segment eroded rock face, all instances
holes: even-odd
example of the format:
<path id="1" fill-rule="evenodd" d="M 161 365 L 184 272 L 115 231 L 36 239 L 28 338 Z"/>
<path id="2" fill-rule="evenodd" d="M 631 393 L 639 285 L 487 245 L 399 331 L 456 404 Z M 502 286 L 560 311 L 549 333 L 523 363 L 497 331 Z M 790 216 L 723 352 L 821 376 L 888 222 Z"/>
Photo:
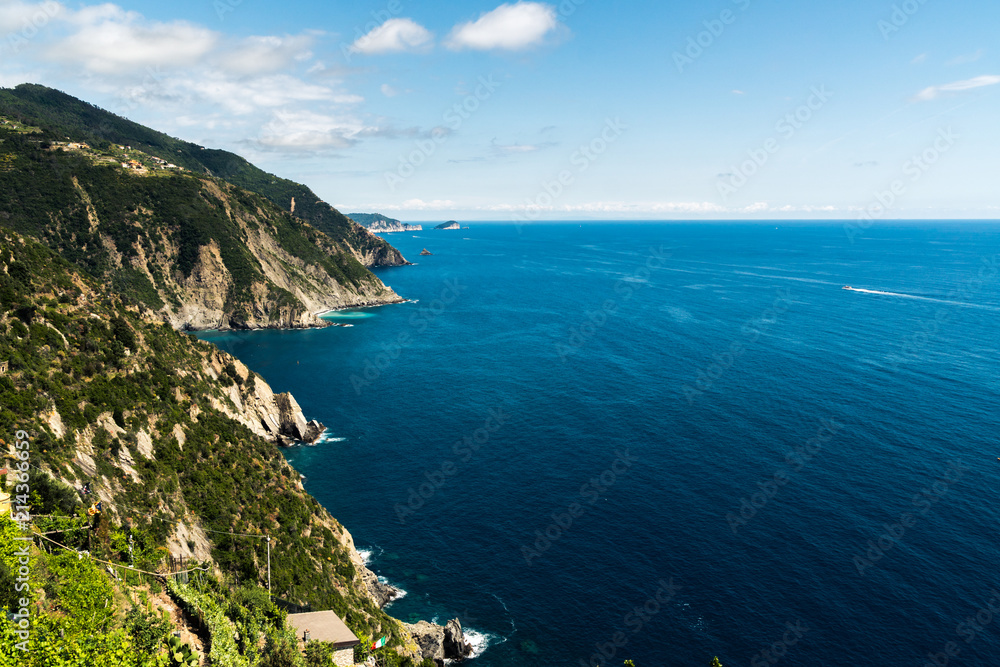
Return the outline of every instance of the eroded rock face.
<path id="1" fill-rule="evenodd" d="M 240 386 L 230 385 L 227 389 L 228 400 L 211 399 L 213 407 L 232 417 L 261 437 L 284 446 L 290 446 L 299 442 L 314 443 L 326 429 L 323 424 L 315 420 L 307 421 L 298 403 L 290 393 L 275 394 L 269 385 L 258 377 L 252 377 L 248 368 L 238 360 L 220 351 L 214 351 L 206 361 L 205 370 L 212 378 L 219 378 L 230 363 L 234 367 L 240 380 Z M 183 445 L 180 435 L 177 440 Z"/>
<path id="2" fill-rule="evenodd" d="M 405 624 L 414 640 L 421 649 L 422 657 L 433 659 L 438 665 L 443 665 L 445 660 L 462 661 L 472 654 L 472 646 L 465 640 L 460 621 L 456 618 L 449 621 L 444 627 L 424 621 L 413 624 Z"/>
<path id="3" fill-rule="evenodd" d="M 302 440 L 306 442 L 315 442 L 322 434 L 325 430 L 325 426 L 316 420 L 311 420 L 306 424 L 306 429 L 303 434 Z"/>
<path id="4" fill-rule="evenodd" d="M 362 226 L 354 223 L 352 238 L 351 249 L 356 258 L 367 267 L 381 267 L 400 266 L 409 264 L 397 249 L 384 240 Z"/>
<path id="5" fill-rule="evenodd" d="M 452 660 L 463 660 L 471 655 L 472 651 L 471 645 L 465 640 L 463 631 L 459 619 L 456 618 L 449 621 L 445 626 L 444 633 L 443 647 L 445 659 Z"/>
<path id="6" fill-rule="evenodd" d="M 281 434 L 301 440 L 307 426 L 306 420 L 298 403 L 290 393 L 283 393 L 274 395 L 275 404 L 278 410 L 278 421 Z"/>
<path id="7" fill-rule="evenodd" d="M 310 443 L 314 442 L 318 439 L 325 429 L 324 425 L 316 420 L 306 421 L 300 406 L 290 393 L 283 393 L 274 395 L 274 401 L 278 411 L 277 420 L 279 427 L 278 435 L 298 441 Z"/>
<path id="8" fill-rule="evenodd" d="M 372 598 L 380 608 L 385 607 L 388 603 L 400 596 L 400 590 L 392 585 L 381 582 L 376 574 L 366 567 L 361 567 L 360 572 L 361 576 Z"/>
<path id="9" fill-rule="evenodd" d="M 281 328 L 288 329 L 328 326 L 317 314 L 331 309 L 397 303 L 403 300 L 374 275 L 367 273 L 349 280 L 329 271 L 323 260 L 303 259 L 295 249 L 286 247 L 274 225 L 282 215 L 276 207 L 248 207 L 237 187 L 207 179 L 200 180 L 204 201 L 223 214 L 217 227 L 241 238 L 252 269 L 234 273 L 234 265 L 215 236 L 199 247 L 191 261 L 181 262 L 181 248 L 173 234 L 143 223 L 156 212 L 140 208 L 134 214 L 134 224 L 145 231 L 145 242 L 136 241 L 125 253 L 110 237 L 102 237 L 110 266 L 141 273 L 163 302 L 156 314 L 175 328 L 184 330 Z M 366 266 L 396 266 L 408 263 L 393 246 L 357 225 L 345 243 L 309 229 L 303 235 L 321 254 L 337 262 L 352 257 Z M 87 204 L 93 229 L 101 223 L 94 208 Z M 84 203 L 90 199 L 82 184 L 76 186 Z"/>
<path id="10" fill-rule="evenodd" d="M 431 659 L 439 664 L 443 664 L 444 658 L 444 627 L 424 621 L 421 621 L 415 624 L 406 624 L 415 642 L 420 648 L 422 657 Z"/>

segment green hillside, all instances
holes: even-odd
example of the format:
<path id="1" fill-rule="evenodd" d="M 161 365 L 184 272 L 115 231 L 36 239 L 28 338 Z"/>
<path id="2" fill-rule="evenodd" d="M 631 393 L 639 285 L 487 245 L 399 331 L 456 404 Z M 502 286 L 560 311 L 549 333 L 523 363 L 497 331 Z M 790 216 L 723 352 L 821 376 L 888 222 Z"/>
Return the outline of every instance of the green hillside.
<path id="1" fill-rule="evenodd" d="M 29 133 L 0 123 L 0 224 L 36 237 L 93 276 L 109 282 L 118 294 L 142 303 L 175 325 L 202 328 L 261 326 L 299 326 L 319 323 L 310 313 L 344 305 L 382 303 L 400 300 L 358 260 L 354 247 L 333 238 L 280 208 L 263 196 L 214 177 L 162 166 L 151 154 L 106 143 L 103 148 L 59 141 L 40 119 L 41 131 Z"/>
<path id="2" fill-rule="evenodd" d="M 348 534 L 302 487 L 298 476 L 277 449 L 236 418 L 264 383 L 231 356 L 153 319 L 46 247 L 0 227 L 0 361 L 0 432 L 9 474 L 2 477 L 3 489 L 13 493 L 14 506 L 28 505 L 33 516 L 28 592 L 18 591 L 20 531 L 7 517 L 0 518 L 0 605 L 14 614 L 24 606 L 31 614 L 30 652 L 17 649 L 16 621 L 0 614 L 0 666 L 161 667 L 177 664 L 168 651 L 168 634 L 184 626 L 190 644 L 211 656 L 211 665 L 242 667 L 304 664 L 289 642 L 279 601 L 337 611 L 359 637 L 387 636 L 405 654 L 417 654 L 406 630 L 374 605 L 362 579 Z M 180 585 L 138 572 L 166 572 L 168 551 L 188 554 L 188 586 Z M 271 538 L 270 572 L 274 602 L 261 587 L 267 584 L 266 534 Z M 30 489 L 19 488 L 21 451 Z M 390 651 L 390 662 L 406 664 L 408 659 Z M 88 514 L 87 507 L 101 501 L 101 512 Z"/>
<path id="3" fill-rule="evenodd" d="M 391 266 L 406 263 L 401 255 L 384 240 L 368 233 L 330 205 L 322 201 L 306 186 L 265 172 L 238 155 L 226 151 L 207 148 L 177 139 L 129 120 L 59 91 L 36 84 L 23 84 L 11 89 L 0 89 L 0 114 L 27 124 L 44 128 L 52 139 L 86 142 L 99 149 L 125 145 L 165 160 L 195 173 L 214 176 L 239 187 L 262 195 L 283 211 L 291 212 L 294 198 L 294 214 L 328 235 L 335 241 L 349 245 L 371 266 Z"/>

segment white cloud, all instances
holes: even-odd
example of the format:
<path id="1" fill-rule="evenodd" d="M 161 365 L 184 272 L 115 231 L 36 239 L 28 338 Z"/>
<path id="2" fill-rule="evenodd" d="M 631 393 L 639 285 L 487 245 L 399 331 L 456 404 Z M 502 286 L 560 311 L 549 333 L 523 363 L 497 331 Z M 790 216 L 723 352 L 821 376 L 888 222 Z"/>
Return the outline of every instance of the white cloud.
<path id="1" fill-rule="evenodd" d="M 214 106 L 223 108 L 234 114 L 248 114 L 261 109 L 279 108 L 291 103 L 325 101 L 336 102 L 339 96 L 330 88 L 308 83 L 290 75 L 280 74 L 248 79 L 234 79 L 221 73 L 212 73 L 196 78 L 166 80 L 162 85 L 175 93 L 177 97 L 194 97 L 194 102 L 207 102 Z M 348 96 L 348 101 L 355 101 L 357 96 Z"/>
<path id="2" fill-rule="evenodd" d="M 926 61 L 927 56 L 926 52 L 917 56 L 911 60 L 911 64 L 918 65 L 916 64 L 921 64 Z"/>
<path id="3" fill-rule="evenodd" d="M 404 89 L 398 88 L 389 84 L 381 84 L 380 90 L 384 96 L 391 98 L 401 95 L 413 93 L 413 89 Z"/>
<path id="4" fill-rule="evenodd" d="M 356 143 L 354 137 L 363 127 L 351 118 L 339 118 L 334 116 L 307 111 L 292 111 L 280 110 L 275 112 L 270 122 L 263 127 L 256 141 L 257 146 L 266 149 L 293 152 L 308 152 L 320 150 L 345 148 Z"/>
<path id="5" fill-rule="evenodd" d="M 719 213 L 727 211 L 725 207 L 709 202 L 649 202 L 641 203 L 619 202 L 605 202 L 601 201 L 559 207 L 555 210 L 568 212 L 609 213 Z"/>
<path id="6" fill-rule="evenodd" d="M 341 150 L 384 130 L 371 126 L 356 109 L 365 99 L 342 86 L 337 72 L 316 61 L 312 50 L 324 33 L 310 29 L 296 35 L 231 36 L 205 25 L 180 21 L 156 21 L 112 3 L 75 5 L 68 9 L 54 0 L 0 0 L 0 50 L 8 45 L 5 30 L 21 31 L 26 22 L 47 23 L 29 31 L 32 56 L 13 59 L 0 52 L 0 85 L 11 86 L 31 80 L 65 89 L 67 81 L 89 91 L 85 99 L 113 112 L 208 145 L 255 151 L 298 153 Z M 400 37 L 416 44 L 420 40 L 411 33 Z M 309 75 L 322 72 L 320 81 Z"/>
<path id="7" fill-rule="evenodd" d="M 424 50 L 430 47 L 433 36 L 427 29 L 408 18 L 393 18 L 356 40 L 350 47 L 351 52 L 369 55 L 393 52 L 414 51 Z"/>
<path id="8" fill-rule="evenodd" d="M 306 35 L 280 37 L 274 36 L 254 36 L 243 39 L 236 45 L 228 49 L 218 59 L 219 65 L 228 71 L 238 75 L 264 74 L 280 71 L 311 57 L 312 36 Z"/>
<path id="9" fill-rule="evenodd" d="M 23 2 L 19 0 L 4 0 L 0 5 L 0 31 L 5 35 L 12 33 L 30 39 L 54 19 L 65 14 L 65 7 L 61 4 L 52 0 L 36 3 Z"/>
<path id="10" fill-rule="evenodd" d="M 354 208 L 377 210 L 408 211 L 436 211 L 455 210 L 459 208 L 457 203 L 451 200 L 437 200 L 425 201 L 421 199 L 411 199 L 398 204 L 373 203 L 357 206 Z"/>
<path id="11" fill-rule="evenodd" d="M 955 82 L 938 86 L 932 86 L 924 89 L 914 97 L 914 101 L 929 101 L 940 97 L 943 93 L 960 92 L 982 87 L 994 85 L 1000 83 L 1000 76 L 994 75 L 985 75 L 974 78 Z"/>
<path id="12" fill-rule="evenodd" d="M 531 2 L 519 2 L 515 4 L 504 4 L 493 10 L 484 14 L 477 20 L 455 26 L 445 44 L 450 48 L 456 50 L 464 49 L 485 50 L 498 49 L 519 50 L 540 44 L 548 33 L 558 26 L 555 8 L 546 4 Z"/>
<path id="13" fill-rule="evenodd" d="M 503 154 L 520 154 L 538 151 L 539 149 L 538 145 L 523 145 L 519 144 L 509 145 L 502 145 L 494 144 L 494 149 Z"/>
<path id="14" fill-rule="evenodd" d="M 456 208 L 456 203 L 451 200 L 440 200 L 424 201 L 420 199 L 411 199 L 403 202 L 402 207 L 403 210 L 448 210 Z"/>
<path id="15" fill-rule="evenodd" d="M 151 67 L 193 65 L 202 61 L 218 43 L 218 33 L 184 21 L 165 23 L 144 21 L 138 13 L 125 11 L 115 5 L 101 5 L 85 8 L 68 17 L 68 21 L 80 27 L 75 33 L 50 48 L 47 56 L 60 63 L 80 67 L 98 74 L 119 74 Z"/>
<path id="16" fill-rule="evenodd" d="M 142 18 L 138 12 L 127 12 L 117 5 L 110 3 L 95 5 L 87 5 L 83 6 L 78 10 L 67 15 L 67 20 L 72 23 L 78 25 L 88 25 L 106 20 L 128 18 L 132 20 Z"/>
<path id="17" fill-rule="evenodd" d="M 975 52 L 970 54 L 964 54 L 950 60 L 945 63 L 946 65 L 951 66 L 969 63 L 977 61 L 986 53 L 983 49 L 980 49 Z"/>
<path id="18" fill-rule="evenodd" d="M 652 201 L 638 202 L 616 201 L 596 201 L 576 203 L 541 205 L 526 203 L 462 204 L 450 200 L 433 200 L 411 199 L 401 202 L 370 202 L 363 204 L 351 204 L 346 207 L 361 210 L 380 210 L 403 212 L 455 212 L 476 213 L 492 216 L 499 214 L 527 216 L 532 219 L 568 219 L 567 216 L 579 215 L 583 217 L 620 216 L 624 219 L 633 218 L 638 219 L 665 216 L 671 218 L 691 216 L 715 219 L 722 218 L 757 218 L 770 215 L 790 215 L 817 214 L 826 217 L 851 213 L 850 207 L 842 208 L 830 205 L 773 205 L 766 202 L 757 202 L 737 207 L 728 207 L 712 202 L 684 201 Z"/>

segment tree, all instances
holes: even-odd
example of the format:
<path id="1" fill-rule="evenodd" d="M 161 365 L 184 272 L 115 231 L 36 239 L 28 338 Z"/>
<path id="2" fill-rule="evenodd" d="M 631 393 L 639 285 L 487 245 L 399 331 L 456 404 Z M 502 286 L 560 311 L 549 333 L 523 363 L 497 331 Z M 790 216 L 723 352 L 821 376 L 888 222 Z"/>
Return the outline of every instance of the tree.
<path id="1" fill-rule="evenodd" d="M 329 667 L 332 663 L 334 648 L 330 642 L 312 641 L 306 645 L 305 652 L 305 660 L 307 667 Z"/>
<path id="2" fill-rule="evenodd" d="M 289 633 L 280 631 L 268 633 L 267 642 L 264 652 L 263 659 L 259 662 L 259 667 L 302 667 L 303 659 L 294 636 Z"/>

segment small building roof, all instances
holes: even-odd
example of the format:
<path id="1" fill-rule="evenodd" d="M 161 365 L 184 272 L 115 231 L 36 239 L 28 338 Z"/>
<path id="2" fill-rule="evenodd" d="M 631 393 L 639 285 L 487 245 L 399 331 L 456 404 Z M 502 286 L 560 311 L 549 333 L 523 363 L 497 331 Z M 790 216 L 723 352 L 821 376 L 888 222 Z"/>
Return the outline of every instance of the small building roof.
<path id="1" fill-rule="evenodd" d="M 288 625 L 295 629 L 297 636 L 301 640 L 305 630 L 310 630 L 310 641 L 323 641 L 333 643 L 336 648 L 350 648 L 360 643 L 360 641 L 334 611 L 318 611 L 287 615 Z"/>

